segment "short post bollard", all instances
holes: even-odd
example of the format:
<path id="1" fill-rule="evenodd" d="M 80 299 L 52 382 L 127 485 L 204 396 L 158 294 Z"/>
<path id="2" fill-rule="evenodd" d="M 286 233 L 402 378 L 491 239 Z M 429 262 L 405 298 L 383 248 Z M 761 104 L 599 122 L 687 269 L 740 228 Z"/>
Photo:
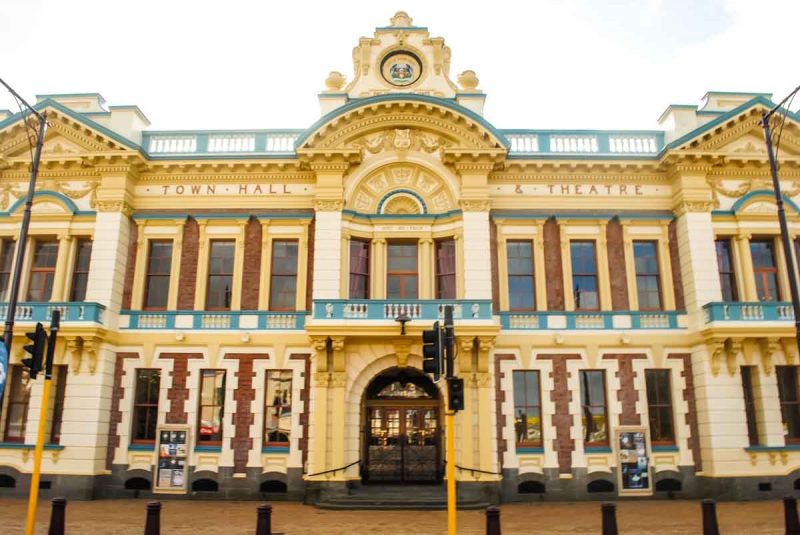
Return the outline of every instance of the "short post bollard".
<path id="1" fill-rule="evenodd" d="M 65 511 L 67 500 L 62 497 L 58 497 L 51 500 L 51 515 L 48 535 L 65 535 Z"/>
<path id="2" fill-rule="evenodd" d="M 717 519 L 716 510 L 716 502 L 712 499 L 704 499 L 702 502 L 703 533 L 703 535 L 720 535 Z"/>
<path id="3" fill-rule="evenodd" d="M 148 502 L 146 507 L 147 514 L 144 535 L 160 535 L 160 522 L 161 502 Z"/>
<path id="4" fill-rule="evenodd" d="M 257 522 L 256 535 L 272 535 L 271 522 L 272 506 L 268 504 L 263 504 L 258 506 L 257 511 Z"/>
<path id="5" fill-rule="evenodd" d="M 602 519 L 602 535 L 618 535 L 618 531 L 616 517 L 616 504 L 611 502 L 606 502 L 601 505 Z"/>
<path id="6" fill-rule="evenodd" d="M 487 507 L 486 514 L 486 535 L 501 535 L 500 510 L 496 507 Z"/>
<path id="7" fill-rule="evenodd" d="M 800 535 L 800 522 L 798 519 L 798 515 L 796 499 L 790 495 L 783 498 L 785 523 L 785 535 Z"/>

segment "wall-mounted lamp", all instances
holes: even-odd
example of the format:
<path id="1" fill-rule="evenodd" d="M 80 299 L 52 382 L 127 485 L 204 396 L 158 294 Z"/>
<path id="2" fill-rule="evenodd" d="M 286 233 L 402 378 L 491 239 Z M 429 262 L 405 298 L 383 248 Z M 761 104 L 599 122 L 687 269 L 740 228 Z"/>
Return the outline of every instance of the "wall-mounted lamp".
<path id="1" fill-rule="evenodd" d="M 411 318 L 407 315 L 403 313 L 397 317 L 396 316 L 395 321 L 400 323 L 401 325 L 401 335 L 405 335 L 406 334 L 405 329 L 405 324 L 411 320 Z"/>

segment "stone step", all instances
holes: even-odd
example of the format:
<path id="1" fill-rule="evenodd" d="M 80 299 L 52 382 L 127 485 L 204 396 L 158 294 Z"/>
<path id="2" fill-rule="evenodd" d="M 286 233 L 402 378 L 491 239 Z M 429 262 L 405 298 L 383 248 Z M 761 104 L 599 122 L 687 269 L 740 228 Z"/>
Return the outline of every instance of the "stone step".
<path id="1" fill-rule="evenodd" d="M 447 508 L 446 486 L 440 484 L 434 485 L 366 485 L 349 490 L 349 494 L 323 494 L 316 504 L 319 508 L 328 509 L 351 510 L 415 510 L 443 510 Z M 481 501 L 459 499 L 457 505 L 458 509 L 484 509 L 490 505 Z"/>

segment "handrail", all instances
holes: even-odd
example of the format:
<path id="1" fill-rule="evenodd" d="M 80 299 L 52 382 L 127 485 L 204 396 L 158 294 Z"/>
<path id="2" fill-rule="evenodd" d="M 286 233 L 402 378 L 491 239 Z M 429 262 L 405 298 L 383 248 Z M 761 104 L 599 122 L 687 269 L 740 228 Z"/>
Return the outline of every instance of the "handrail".
<path id="1" fill-rule="evenodd" d="M 329 473 L 333 473 L 344 470 L 353 466 L 361 463 L 361 459 L 358 460 L 345 466 L 339 468 L 328 470 L 321 472 L 310 474 L 303 474 L 307 477 L 312 477 L 320 475 L 324 475 Z"/>
<path id="2" fill-rule="evenodd" d="M 457 464 L 456 463 L 455 468 L 464 471 L 468 471 L 472 473 L 479 473 L 491 475 L 502 475 L 502 472 L 496 472 L 481 470 L 482 469 L 464 467 Z M 446 460 L 445 463 L 446 466 Z"/>

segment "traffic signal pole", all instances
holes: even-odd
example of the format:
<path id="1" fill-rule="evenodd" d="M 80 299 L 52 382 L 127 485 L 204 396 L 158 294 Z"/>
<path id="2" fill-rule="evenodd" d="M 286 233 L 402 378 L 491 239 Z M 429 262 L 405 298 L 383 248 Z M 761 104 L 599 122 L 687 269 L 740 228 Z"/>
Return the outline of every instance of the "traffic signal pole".
<path id="1" fill-rule="evenodd" d="M 34 535 L 40 479 L 41 467 L 49 404 L 53 362 L 56 338 L 60 323 L 60 313 L 57 309 L 52 312 L 51 324 L 46 356 L 45 373 L 38 428 L 34 459 L 34 466 L 30 486 L 25 535 Z"/>
<path id="2" fill-rule="evenodd" d="M 456 535 L 456 514 L 457 510 L 455 454 L 455 410 L 451 407 L 450 396 L 451 383 L 450 379 L 454 376 L 454 357 L 453 353 L 454 345 L 453 312 L 452 306 L 448 305 L 445 309 L 444 330 L 444 340 L 445 366 L 447 381 L 446 423 L 447 445 L 447 462 L 446 467 L 447 489 L 448 529 L 448 535 Z"/>

